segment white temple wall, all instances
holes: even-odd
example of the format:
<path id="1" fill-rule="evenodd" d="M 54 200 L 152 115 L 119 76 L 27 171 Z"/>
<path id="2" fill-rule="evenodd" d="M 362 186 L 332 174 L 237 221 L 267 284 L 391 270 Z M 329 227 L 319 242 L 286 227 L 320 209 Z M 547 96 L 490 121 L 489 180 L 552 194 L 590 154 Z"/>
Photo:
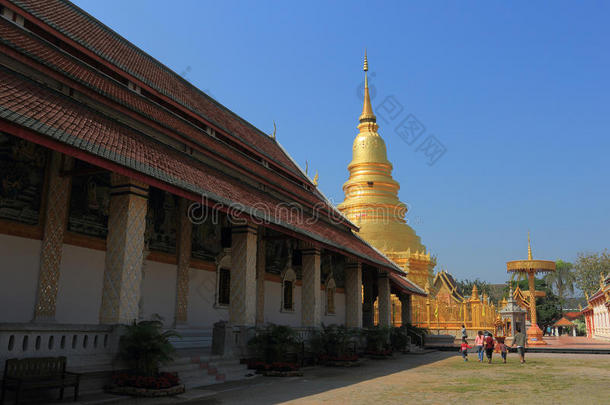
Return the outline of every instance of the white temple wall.
<path id="1" fill-rule="evenodd" d="M 56 319 L 58 323 L 81 324 L 98 324 L 102 293 L 105 262 L 105 251 L 103 251 L 64 244 L 62 254 L 56 312 Z"/>
<path id="2" fill-rule="evenodd" d="M 177 266 L 174 264 L 167 264 L 148 260 L 144 262 L 143 271 L 143 275 L 141 295 L 141 317 L 145 320 L 149 320 L 155 314 L 162 316 L 165 327 L 171 327 L 174 321 L 174 314 L 176 291 Z"/>
<path id="3" fill-rule="evenodd" d="M 30 322 L 33 317 L 40 259 L 41 240 L 39 240 L 0 234 L 0 257 L 2 261 L 0 265 L 0 322 Z"/>
<path id="4" fill-rule="evenodd" d="M 294 311 L 290 312 L 281 312 L 282 283 L 271 281 L 265 281 L 265 300 L 264 311 L 265 323 L 270 323 L 286 325 L 294 327 L 301 327 L 301 286 L 294 286 Z"/>
<path id="5" fill-rule="evenodd" d="M 213 324 L 221 320 L 228 321 L 229 317 L 228 308 L 215 308 L 216 273 L 211 271 L 191 268 L 189 272 L 189 287 L 187 324 L 192 328 L 212 328 Z"/>

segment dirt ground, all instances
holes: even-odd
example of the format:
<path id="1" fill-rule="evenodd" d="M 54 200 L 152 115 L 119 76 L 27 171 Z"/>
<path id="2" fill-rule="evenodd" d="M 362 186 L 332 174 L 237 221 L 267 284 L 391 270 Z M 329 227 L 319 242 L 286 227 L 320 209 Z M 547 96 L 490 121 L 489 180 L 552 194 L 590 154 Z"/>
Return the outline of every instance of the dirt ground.
<path id="1" fill-rule="evenodd" d="M 510 353 L 507 364 L 502 364 L 499 355 L 492 364 L 479 363 L 472 354 L 466 363 L 456 353 L 435 352 L 424 355 L 404 355 L 393 359 L 380 361 L 369 360 L 362 367 L 347 369 L 317 368 L 306 370 L 304 377 L 286 378 L 273 378 L 263 377 L 240 384 L 219 386 L 217 395 L 199 404 L 267 404 L 276 403 L 299 404 L 451 404 L 455 403 L 476 404 L 521 404 L 544 403 L 573 404 L 610 404 L 610 355 L 540 354 L 528 354 L 524 365 L 519 364 L 517 355 Z"/>

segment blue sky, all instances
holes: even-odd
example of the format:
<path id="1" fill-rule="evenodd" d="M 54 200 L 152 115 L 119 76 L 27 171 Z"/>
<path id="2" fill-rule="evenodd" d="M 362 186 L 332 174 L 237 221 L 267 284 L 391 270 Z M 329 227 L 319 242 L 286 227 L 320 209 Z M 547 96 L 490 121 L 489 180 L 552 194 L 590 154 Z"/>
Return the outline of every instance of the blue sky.
<path id="1" fill-rule="evenodd" d="M 320 189 L 335 203 L 341 202 L 358 118 L 362 104 L 357 91 L 363 80 L 362 53 L 367 46 L 377 115 L 382 111 L 379 105 L 390 96 L 403 107 L 397 118 L 378 119 L 394 169 L 394 178 L 401 183 L 400 198 L 411 207 L 407 217 L 428 249 L 438 257 L 438 263 L 459 278 L 481 278 L 494 283 L 507 280 L 505 261 L 527 257 L 527 231 L 531 230 L 534 258 L 573 260 L 579 251 L 597 251 L 609 246 L 610 236 L 610 113 L 609 3 L 601 2 L 434 2 L 427 2 L 161 1 L 116 1 L 76 0 L 76 4 L 262 130 L 270 133 L 276 120 L 278 139 L 298 163 L 320 173 Z M 410 146 L 398 134 L 395 126 L 411 113 L 427 130 Z M 447 150 L 433 166 L 417 147 L 429 135 L 434 135 Z"/>

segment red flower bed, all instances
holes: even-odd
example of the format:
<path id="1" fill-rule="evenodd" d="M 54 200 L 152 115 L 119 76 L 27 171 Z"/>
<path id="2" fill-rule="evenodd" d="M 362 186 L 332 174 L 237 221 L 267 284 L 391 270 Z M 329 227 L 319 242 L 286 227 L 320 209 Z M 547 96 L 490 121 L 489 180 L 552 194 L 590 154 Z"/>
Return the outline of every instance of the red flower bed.
<path id="1" fill-rule="evenodd" d="M 177 386 L 180 382 L 177 373 L 169 373 L 165 372 L 161 373 L 156 376 L 144 376 L 124 372 L 122 373 L 114 374 L 112 378 L 114 385 L 118 387 L 130 387 L 152 389 L 163 389 Z"/>
<path id="2" fill-rule="evenodd" d="M 391 356 L 392 354 L 392 350 L 390 349 L 382 349 L 384 350 L 377 351 L 367 350 L 366 353 L 367 355 L 376 356 Z"/>

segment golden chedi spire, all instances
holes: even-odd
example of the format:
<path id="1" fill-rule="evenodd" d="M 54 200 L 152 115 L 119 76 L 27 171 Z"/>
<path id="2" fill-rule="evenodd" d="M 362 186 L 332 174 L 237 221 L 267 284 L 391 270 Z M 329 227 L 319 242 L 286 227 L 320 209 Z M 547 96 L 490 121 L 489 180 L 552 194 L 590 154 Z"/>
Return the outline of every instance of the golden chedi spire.
<path id="1" fill-rule="evenodd" d="M 530 233 L 528 230 L 528 260 L 533 260 L 532 255 L 531 243 L 530 238 Z"/>
<path id="2" fill-rule="evenodd" d="M 365 51 L 364 65 L 363 69 L 365 74 L 363 109 L 359 119 L 358 134 L 353 142 L 352 159 L 348 166 L 349 178 L 343 186 L 345 200 L 337 207 L 354 223 L 360 227 L 359 235 L 403 266 L 398 256 L 403 257 L 404 261 L 416 252 L 426 253 L 426 249 L 412 228 L 408 226 L 404 218 L 407 211 L 407 206 L 398 199 L 399 184 L 392 178 L 392 165 L 387 158 L 386 144 L 377 131 L 378 127 L 371 102 L 367 73 L 368 69 L 368 59 Z M 425 286 L 425 280 L 416 280 Z"/>

